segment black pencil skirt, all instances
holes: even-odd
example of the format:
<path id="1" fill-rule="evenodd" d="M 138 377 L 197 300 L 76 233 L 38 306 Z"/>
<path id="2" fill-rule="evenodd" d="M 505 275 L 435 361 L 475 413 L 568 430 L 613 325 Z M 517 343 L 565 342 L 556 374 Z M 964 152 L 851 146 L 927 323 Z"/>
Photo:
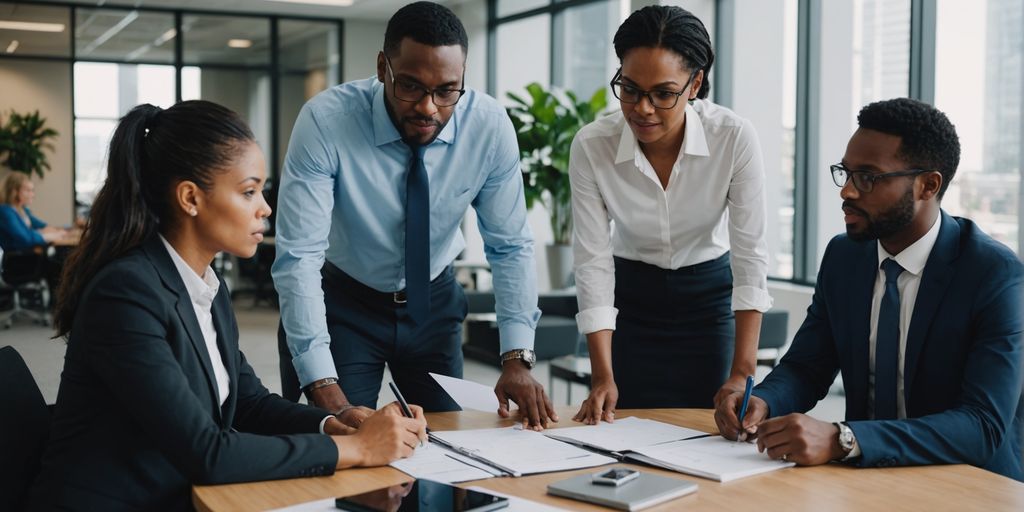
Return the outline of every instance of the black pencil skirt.
<path id="1" fill-rule="evenodd" d="M 732 276 L 728 253 L 716 259 L 675 270 L 668 270 L 649 264 L 615 257 L 615 305 L 619 310 L 612 345 L 613 370 L 619 393 L 617 408 L 662 408 L 667 407 L 712 408 L 714 395 L 728 377 L 735 344 L 735 317 L 731 308 Z"/>

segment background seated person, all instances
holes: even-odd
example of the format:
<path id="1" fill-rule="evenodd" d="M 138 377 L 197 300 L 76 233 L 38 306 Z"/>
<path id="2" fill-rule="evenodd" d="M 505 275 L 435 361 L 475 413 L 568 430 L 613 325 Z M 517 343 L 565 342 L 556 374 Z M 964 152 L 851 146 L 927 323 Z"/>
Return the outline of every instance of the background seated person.
<path id="1" fill-rule="evenodd" d="M 0 209 L 0 248 L 6 251 L 20 251 L 47 245 L 66 236 L 68 231 L 64 229 L 50 226 L 33 215 L 28 207 L 32 202 L 35 196 L 34 185 L 27 174 L 19 172 L 10 172 L 3 182 Z"/>
<path id="2" fill-rule="evenodd" d="M 1022 264 L 1014 253 L 982 232 L 971 220 L 949 216 L 940 209 L 940 201 L 956 171 L 961 151 L 956 133 L 946 116 L 928 104 L 904 98 L 869 104 L 858 115 L 859 128 L 849 142 L 843 161 L 830 169 L 841 192 L 847 233 L 834 238 L 825 251 L 806 319 L 781 362 L 754 391 L 741 428 L 736 415 L 743 393 L 732 393 L 717 407 L 715 419 L 724 437 L 756 435 L 758 447 L 772 457 L 811 466 L 841 459 L 862 467 L 967 463 L 1022 481 L 1022 426 Z M 824 397 L 838 372 L 842 372 L 846 396 L 846 422 L 828 424 L 802 414 Z"/>
<path id="3" fill-rule="evenodd" d="M 239 349 L 237 327 L 226 286 L 209 266 L 217 251 L 245 258 L 253 256 L 271 211 L 261 194 L 266 177 L 264 158 L 250 130 L 233 111 L 209 102 L 189 100 L 164 111 L 151 105 L 136 107 L 122 119 L 112 138 L 106 181 L 98 195 L 81 243 L 68 258 L 56 313 L 57 334 L 69 338 L 49 441 L 32 495 L 33 510 L 190 510 L 190 486 L 332 474 L 339 467 L 382 465 L 409 454 L 427 438 L 421 408 L 414 408 L 415 418 L 405 418 L 394 403 L 370 415 L 356 432 L 323 409 L 297 404 L 267 392 Z"/>

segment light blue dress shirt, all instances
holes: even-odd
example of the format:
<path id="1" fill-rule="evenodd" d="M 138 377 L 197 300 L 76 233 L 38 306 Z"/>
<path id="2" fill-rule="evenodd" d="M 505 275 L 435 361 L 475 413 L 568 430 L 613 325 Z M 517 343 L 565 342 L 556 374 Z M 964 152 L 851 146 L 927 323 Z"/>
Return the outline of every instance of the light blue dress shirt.
<path id="1" fill-rule="evenodd" d="M 404 261 L 405 183 L 412 153 L 393 124 L 385 108 L 383 84 L 374 78 L 338 85 L 317 95 L 303 107 L 294 126 L 280 182 L 276 231 L 276 260 L 271 271 L 280 300 L 282 318 L 300 385 L 337 375 L 331 354 L 320 271 L 325 259 L 362 283 L 384 293 L 405 289 Z M 528 227 L 516 134 L 506 112 L 493 98 L 469 89 L 459 102 L 450 121 L 426 151 L 425 160 L 430 186 L 430 278 L 438 276 L 466 246 L 459 226 L 470 204 L 475 208 L 487 258 L 492 268 L 501 351 L 533 347 L 534 333 L 539 316 L 532 230 Z"/>

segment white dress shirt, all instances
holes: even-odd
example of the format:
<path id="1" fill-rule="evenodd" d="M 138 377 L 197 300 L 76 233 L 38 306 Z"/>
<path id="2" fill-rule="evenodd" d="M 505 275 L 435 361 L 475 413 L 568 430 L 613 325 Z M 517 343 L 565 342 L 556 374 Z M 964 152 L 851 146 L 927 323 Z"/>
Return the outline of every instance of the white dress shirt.
<path id="1" fill-rule="evenodd" d="M 760 146 L 753 125 L 730 110 L 706 100 L 697 100 L 691 105 L 683 103 L 686 117 L 682 147 L 671 172 L 667 188 L 663 188 L 652 165 L 644 154 L 621 112 L 598 119 L 580 130 L 573 141 L 569 163 L 574 221 L 575 274 L 580 310 L 576 320 L 583 334 L 614 328 L 618 310 L 614 306 L 615 277 L 613 256 L 634 260 L 671 270 L 712 260 L 730 251 L 733 276 L 732 309 L 767 311 L 773 303 L 767 291 L 767 266 L 765 177 Z"/>
<path id="2" fill-rule="evenodd" d="M 869 356 L 868 409 L 870 417 L 874 418 L 874 400 L 875 356 L 879 311 L 885 288 L 885 273 L 881 268 L 881 263 L 890 258 L 895 260 L 904 270 L 897 279 L 900 302 L 899 323 L 899 348 L 897 366 L 897 418 L 906 419 L 906 406 L 904 396 L 904 361 L 906 341 L 920 283 L 922 273 L 939 234 L 941 219 L 939 214 L 927 233 L 894 257 L 884 249 L 881 243 L 877 243 L 879 269 L 876 276 L 872 299 L 869 338 Z"/>
<path id="3" fill-rule="evenodd" d="M 169 242 L 161 235 L 160 237 L 181 277 L 189 294 L 204 340 L 214 372 L 219 400 L 219 405 L 223 405 L 229 394 L 229 377 L 217 344 L 217 333 L 214 326 L 212 316 L 212 303 L 218 292 L 220 283 L 213 270 L 208 265 L 202 276 L 197 275 L 193 269 L 188 265 Z"/>

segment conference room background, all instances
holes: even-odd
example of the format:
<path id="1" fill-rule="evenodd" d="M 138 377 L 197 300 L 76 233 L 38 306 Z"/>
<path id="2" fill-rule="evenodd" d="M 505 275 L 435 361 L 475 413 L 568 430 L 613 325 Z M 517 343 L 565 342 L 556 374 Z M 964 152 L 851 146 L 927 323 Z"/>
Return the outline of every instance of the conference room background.
<path id="1" fill-rule="evenodd" d="M 841 158 L 860 106 L 879 99 L 907 96 L 929 102 L 946 112 L 957 127 L 963 149 L 959 171 L 942 204 L 951 214 L 971 216 L 986 231 L 1021 255 L 1024 241 L 1020 235 L 1024 131 L 1024 1 L 986 0 L 968 3 L 951 0 L 703 0 L 681 1 L 607 0 L 442 0 L 463 20 L 471 40 L 465 81 L 509 104 L 506 94 L 533 82 L 567 88 L 584 97 L 607 85 L 617 66 L 610 37 L 630 11 L 652 3 L 681 5 L 706 22 L 718 55 L 711 75 L 712 99 L 751 120 L 758 132 L 766 169 L 771 289 L 778 308 L 792 309 L 790 333 L 800 323 L 822 253 L 830 238 L 843 230 L 839 195 L 826 170 Z M 0 29 L 0 111 L 37 107 L 60 134 L 50 159 L 54 169 L 37 184 L 36 214 L 57 224 L 68 223 L 91 202 L 103 180 L 106 145 L 118 117 L 135 104 L 147 102 L 166 107 L 178 100 L 200 98 L 220 102 L 240 112 L 252 126 L 267 158 L 270 176 L 278 175 L 295 116 L 306 99 L 335 84 L 372 75 L 386 20 L 405 1 L 358 1 L 351 7 L 305 7 L 269 1 L 208 0 L 195 1 L 146 0 L 123 5 L 113 2 L 0 1 L 0 21 L 43 23 L 48 32 Z M 543 247 L 552 237 L 542 205 L 529 214 L 537 241 L 539 284 L 549 286 Z M 485 260 L 472 211 L 464 224 L 468 242 L 467 261 Z"/>

